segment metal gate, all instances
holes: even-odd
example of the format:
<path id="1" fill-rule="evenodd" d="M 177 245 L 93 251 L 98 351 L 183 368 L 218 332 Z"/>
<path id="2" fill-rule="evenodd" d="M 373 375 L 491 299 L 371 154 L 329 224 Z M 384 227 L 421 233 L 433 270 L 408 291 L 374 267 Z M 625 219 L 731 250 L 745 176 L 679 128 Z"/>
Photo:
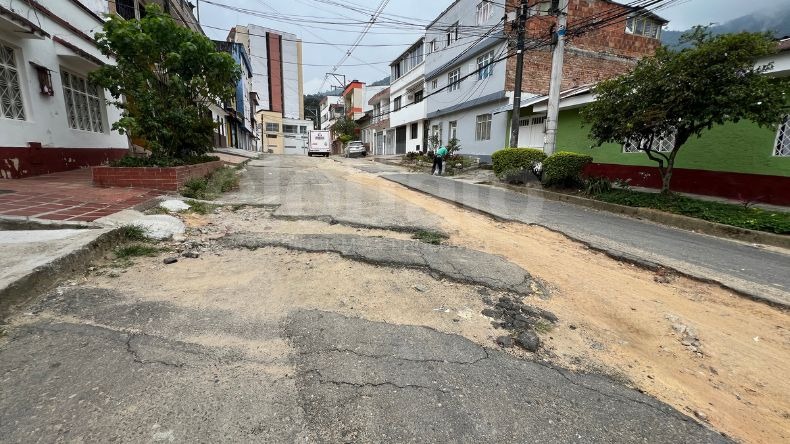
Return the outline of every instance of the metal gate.
<path id="1" fill-rule="evenodd" d="M 534 115 L 520 119 L 519 140 L 519 146 L 532 148 L 543 149 L 545 140 L 545 122 L 547 118 L 545 115 Z"/>

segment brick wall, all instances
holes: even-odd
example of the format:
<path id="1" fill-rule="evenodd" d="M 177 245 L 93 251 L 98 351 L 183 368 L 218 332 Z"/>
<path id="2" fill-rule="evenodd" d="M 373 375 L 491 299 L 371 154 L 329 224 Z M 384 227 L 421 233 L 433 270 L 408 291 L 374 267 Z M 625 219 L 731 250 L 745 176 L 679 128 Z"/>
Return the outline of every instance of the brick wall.
<path id="1" fill-rule="evenodd" d="M 0 147 L 0 179 L 16 179 L 45 174 L 65 171 L 102 164 L 121 158 L 128 153 L 128 149 L 63 148 L 42 147 L 38 144 L 31 144 L 31 147 Z"/>
<path id="2" fill-rule="evenodd" d="M 103 166 L 93 167 L 93 185 L 105 187 L 128 187 L 145 188 L 166 191 L 177 191 L 189 180 L 193 178 L 205 177 L 223 166 L 222 160 L 194 165 L 161 168 L 155 167 L 138 168 L 134 167 L 111 167 Z"/>
<path id="3" fill-rule="evenodd" d="M 567 40 L 563 76 L 562 90 L 615 77 L 630 70 L 639 58 L 653 54 L 660 45 L 660 40 L 642 36 L 627 34 L 625 30 L 625 18 L 607 26 Z M 524 80 L 522 91 L 538 94 L 547 94 L 551 71 L 552 47 L 526 51 L 523 76 Z M 569 0 L 568 29 L 573 29 L 576 23 L 599 14 L 613 14 L 628 9 L 620 5 L 604 0 Z M 542 40 L 548 39 L 556 23 L 556 18 L 552 16 L 532 16 L 527 22 L 527 39 Z M 514 90 L 515 67 L 515 57 L 510 57 L 507 63 L 506 90 Z M 507 0 L 507 11 L 514 10 L 520 0 Z M 529 5 L 535 5 L 543 0 L 530 0 Z M 515 30 L 511 30 L 508 25 L 508 32 L 515 36 Z"/>

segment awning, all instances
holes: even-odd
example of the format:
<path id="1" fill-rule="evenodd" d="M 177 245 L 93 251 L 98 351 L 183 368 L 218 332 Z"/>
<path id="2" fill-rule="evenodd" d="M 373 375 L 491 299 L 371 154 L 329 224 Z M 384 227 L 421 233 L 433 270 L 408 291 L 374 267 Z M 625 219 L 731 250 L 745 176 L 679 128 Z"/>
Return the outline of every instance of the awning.
<path id="1" fill-rule="evenodd" d="M 568 98 L 584 94 L 589 93 L 593 86 L 594 85 L 585 85 L 569 89 L 560 93 L 560 98 L 561 101 Z M 543 95 L 541 96 L 533 96 L 525 100 L 522 100 L 520 109 L 531 107 L 542 102 L 548 101 L 548 95 Z M 512 103 L 497 107 L 492 113 L 495 114 L 512 111 L 513 107 Z"/>

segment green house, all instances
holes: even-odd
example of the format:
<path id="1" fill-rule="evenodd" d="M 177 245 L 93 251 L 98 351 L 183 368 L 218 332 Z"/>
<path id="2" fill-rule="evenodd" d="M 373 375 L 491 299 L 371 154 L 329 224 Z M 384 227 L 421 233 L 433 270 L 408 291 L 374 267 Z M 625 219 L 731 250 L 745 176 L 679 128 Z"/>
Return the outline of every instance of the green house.
<path id="1" fill-rule="evenodd" d="M 782 123 L 773 128 L 762 128 L 753 122 L 745 121 L 717 126 L 706 132 L 699 138 L 691 138 L 679 153 L 675 165 L 671 188 L 675 191 L 722 197 L 744 201 L 762 202 L 790 206 L 790 107 Z M 595 147 L 589 136 L 589 127 L 585 127 L 579 112 L 582 107 L 595 100 L 591 84 L 565 90 L 561 95 L 557 137 L 557 151 L 571 151 L 591 155 L 595 162 L 586 169 L 586 174 L 614 179 L 630 179 L 632 185 L 660 189 L 661 179 L 656 163 L 650 160 L 638 146 L 611 144 Z M 519 146 L 542 148 L 547 107 L 547 96 L 526 99 L 521 108 Z M 780 41 L 780 52 L 770 59 L 759 63 L 773 62 L 773 68 L 767 75 L 782 77 L 790 76 L 790 38 Z M 662 141 L 670 150 L 671 140 Z M 790 98 L 790 91 L 785 95 Z"/>

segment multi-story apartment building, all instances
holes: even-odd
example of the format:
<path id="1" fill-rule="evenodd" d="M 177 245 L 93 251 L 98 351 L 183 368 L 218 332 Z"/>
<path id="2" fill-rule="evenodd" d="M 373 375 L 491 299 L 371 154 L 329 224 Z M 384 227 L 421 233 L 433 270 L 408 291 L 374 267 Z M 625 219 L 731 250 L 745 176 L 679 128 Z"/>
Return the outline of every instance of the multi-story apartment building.
<path id="1" fill-rule="evenodd" d="M 454 137 L 459 139 L 463 153 L 488 155 L 505 146 L 508 140 L 510 117 L 507 111 L 512 103 L 515 80 L 515 57 L 504 58 L 515 51 L 509 42 L 515 35 L 515 22 L 508 21 L 506 14 L 517 10 L 520 0 L 507 0 L 504 6 L 488 0 L 456 0 L 427 27 L 425 38 L 425 72 L 427 112 L 430 136 L 436 135 L 443 144 Z M 639 9 L 606 0 L 569 0 L 568 15 L 568 29 L 572 29 L 576 22 L 616 12 L 632 13 L 627 21 L 615 22 L 572 38 L 566 45 L 562 90 L 589 84 L 624 73 L 633 67 L 638 58 L 652 54 L 659 45 L 660 28 L 667 21 Z M 551 68 L 552 46 L 540 43 L 549 40 L 556 18 L 548 14 L 552 1 L 528 0 L 530 14 L 527 24 L 527 49 L 525 56 L 522 101 L 528 105 L 530 97 L 540 97 L 548 91 Z M 546 113 L 533 116 L 525 106 L 522 133 L 526 135 L 519 145 L 542 147 Z"/>
<path id="2" fill-rule="evenodd" d="M 330 95 L 322 98 L 319 104 L 320 126 L 321 129 L 328 129 L 341 117 L 345 115 L 344 101 L 342 96 L 334 96 Z"/>
<path id="3" fill-rule="evenodd" d="M 97 164 L 121 157 L 127 153 L 129 146 L 128 138 L 111 129 L 111 125 L 120 118 L 120 110 L 108 104 L 108 93 L 87 81 L 88 74 L 103 65 L 114 62 L 99 52 L 93 38 L 86 30 L 100 29 L 105 21 L 100 14 L 108 12 L 107 4 L 84 0 L 38 0 L 34 2 L 0 0 L 0 106 L 0 178 L 16 178 L 67 170 Z"/>
<path id="4" fill-rule="evenodd" d="M 404 154 L 408 152 L 425 150 L 427 145 L 427 110 L 426 103 L 423 99 L 425 87 L 424 38 L 420 38 L 416 43 L 394 60 L 390 66 L 391 70 L 390 93 L 392 105 L 390 111 L 389 120 L 394 133 L 394 152 L 385 154 Z"/>
<path id="5" fill-rule="evenodd" d="M 252 83 L 252 90 L 257 93 L 259 104 L 256 119 L 257 134 L 260 138 L 261 148 L 265 151 L 281 154 L 295 150 L 286 147 L 293 147 L 293 143 L 286 144 L 284 129 L 287 119 L 301 120 L 305 126 L 309 124 L 304 119 L 304 106 L 302 60 L 302 43 L 295 35 L 252 24 L 245 26 L 238 25 L 230 30 L 227 40 L 244 45 L 250 58 L 253 76 Z"/>
<path id="6" fill-rule="evenodd" d="M 438 138 L 440 145 L 453 138 L 459 139 L 464 153 L 475 154 L 491 153 L 504 146 L 504 135 L 507 125 L 507 115 L 494 116 L 490 111 L 509 102 L 505 89 L 506 74 L 505 63 L 487 65 L 508 52 L 508 46 L 503 18 L 504 10 L 493 2 L 482 0 L 456 0 L 427 27 L 425 38 L 426 58 L 424 64 L 427 117 L 429 121 L 429 141 L 431 136 Z M 436 149 L 431 142 L 429 149 Z"/>
<path id="7" fill-rule="evenodd" d="M 219 146 L 224 147 L 230 147 L 247 150 L 258 151 L 258 136 L 256 132 L 256 122 L 255 118 L 258 102 L 257 93 L 252 90 L 252 83 L 253 75 L 250 61 L 243 44 L 224 41 L 215 41 L 216 49 L 229 53 L 240 67 L 242 75 L 236 86 L 236 93 L 229 103 L 224 104 L 224 120 L 217 123 L 221 134 L 225 139 L 220 141 Z M 221 116 L 215 116 L 216 119 Z"/>

